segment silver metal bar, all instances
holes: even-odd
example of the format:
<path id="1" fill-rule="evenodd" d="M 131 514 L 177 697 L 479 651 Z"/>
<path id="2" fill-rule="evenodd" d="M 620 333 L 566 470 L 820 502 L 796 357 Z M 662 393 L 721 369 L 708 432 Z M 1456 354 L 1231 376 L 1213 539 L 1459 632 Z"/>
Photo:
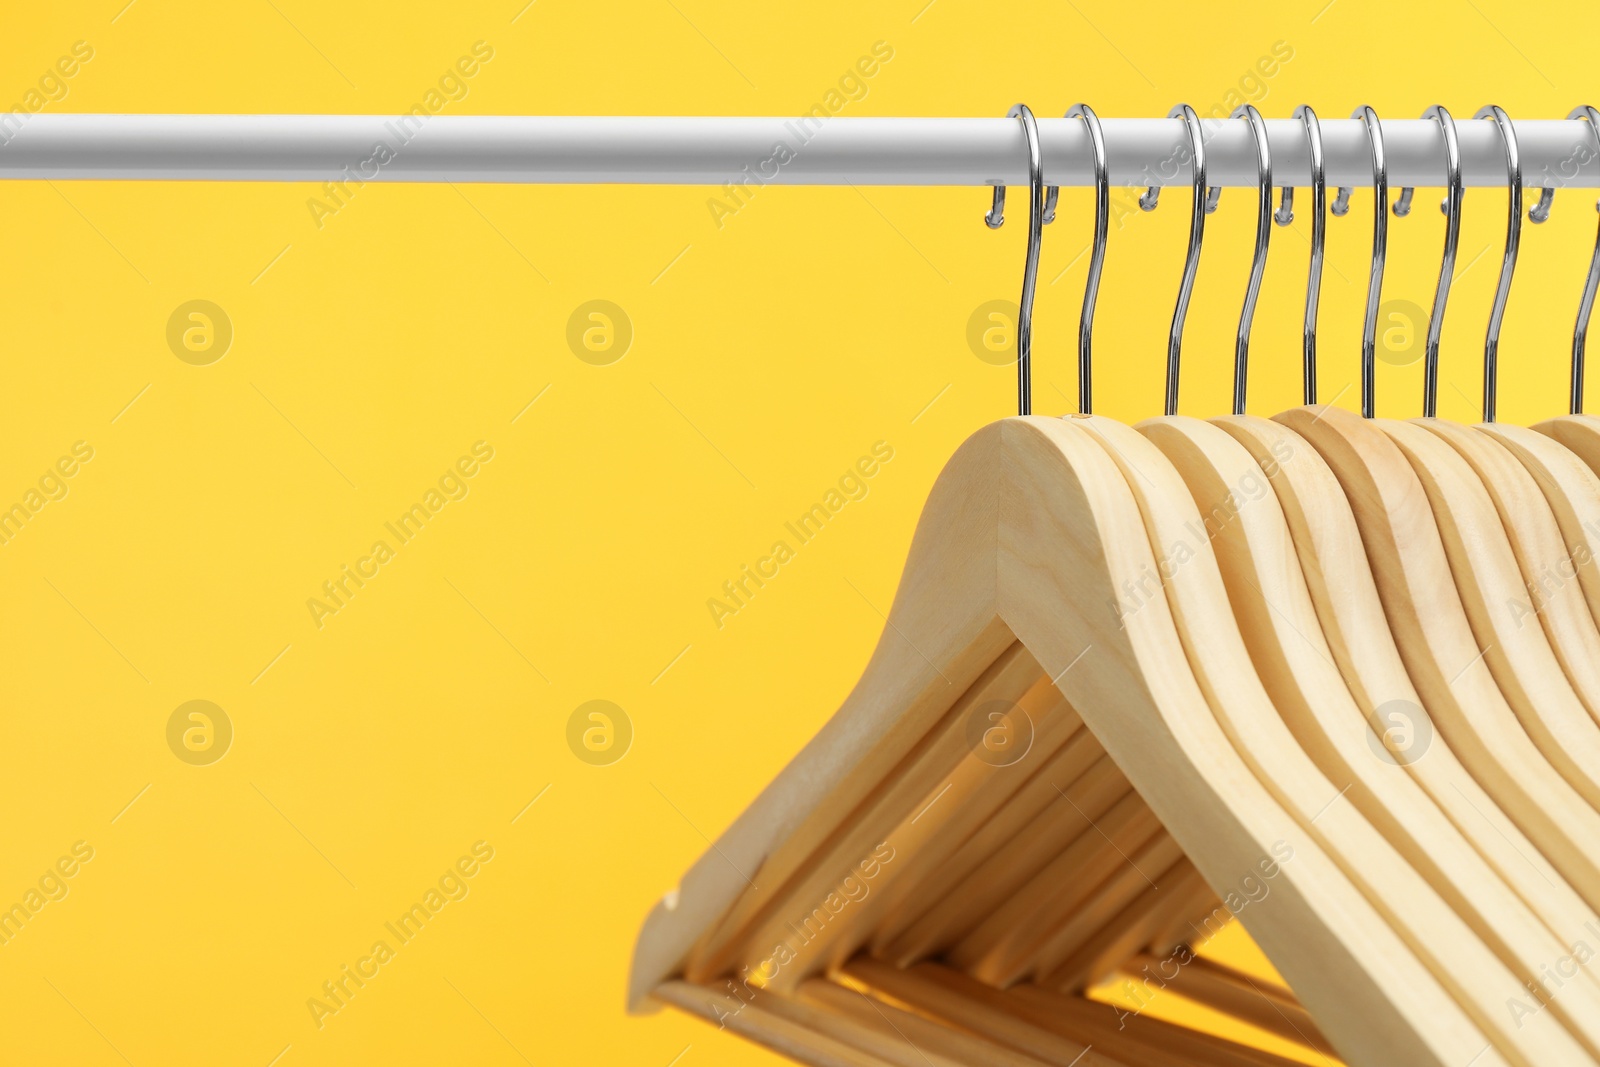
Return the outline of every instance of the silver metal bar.
<path id="1" fill-rule="evenodd" d="M 0 115 L 0 179 L 472 182 L 566 184 L 728 184 L 966 186 L 1028 183 L 1025 144 L 1017 122 L 1002 118 L 843 118 L 592 117 L 32 114 Z M 1103 119 L 1111 182 L 1120 186 L 1190 185 L 1187 139 L 1180 119 Z M 1525 120 L 1516 122 L 1528 186 L 1600 187 L 1600 163 L 1583 120 Z M 1391 184 L 1439 187 L 1445 178 L 1440 128 L 1432 120 L 1384 120 Z M 1091 187 L 1095 176 L 1088 133 L 1078 119 L 1038 120 L 1047 183 Z M 1247 124 L 1207 119 L 1208 182 L 1216 186 L 1255 187 L 1255 148 Z M 1322 124 L 1328 184 L 1372 187 L 1373 177 L 1366 136 L 1358 120 L 1330 120 Z M 1470 123 L 1459 130 L 1466 186 L 1504 186 L 1507 180 L 1501 138 L 1492 123 Z M 1279 184 L 1310 185 L 1310 158 L 1303 127 L 1292 119 L 1268 120 L 1269 142 Z"/>

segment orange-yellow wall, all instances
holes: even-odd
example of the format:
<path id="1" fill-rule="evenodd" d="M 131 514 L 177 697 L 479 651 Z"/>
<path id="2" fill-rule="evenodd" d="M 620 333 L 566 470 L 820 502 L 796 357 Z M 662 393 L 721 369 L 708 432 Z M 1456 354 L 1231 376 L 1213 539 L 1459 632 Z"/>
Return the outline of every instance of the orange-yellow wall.
<path id="1" fill-rule="evenodd" d="M 764 188 L 734 213 L 710 209 L 708 188 L 365 187 L 330 214 L 313 185 L 0 184 L 0 506 L 45 483 L 37 513 L 0 551 L 0 905 L 22 900 L 62 855 L 74 873 L 0 951 L 0 1060 L 34 1064 L 241 1064 L 606 1063 L 693 1067 L 775 1061 L 764 1052 L 679 1015 L 623 1016 L 623 977 L 640 917 L 838 705 L 877 640 L 922 499 L 945 460 L 971 430 L 1013 409 L 1013 375 L 968 347 L 968 321 L 986 301 L 1016 299 L 1024 227 L 986 230 L 982 189 Z M 1591 90 L 1592 38 L 1509 3 L 1006 4 L 951 0 L 779 6 L 687 0 L 390 3 L 68 0 L 9 9 L 0 39 L 0 104 L 19 103 L 81 40 L 93 55 L 49 89 L 52 112 L 399 112 L 420 101 L 477 41 L 490 50 L 446 114 L 800 114 L 822 100 L 878 41 L 892 51 L 841 115 L 1000 115 L 1019 99 L 1048 116 L 1086 99 L 1104 116 L 1159 115 L 1182 99 L 1206 111 L 1250 98 L 1274 118 L 1309 100 L 1331 119 L 1366 101 L 1395 118 L 1443 101 L 1463 120 L 1491 100 L 1520 117 L 1561 117 Z M 1097 410 L 1132 421 L 1157 411 L 1165 337 L 1188 217 L 1180 190 L 1146 216 L 1120 191 L 1097 332 Z M 1593 196 L 1567 193 L 1547 226 L 1528 229 L 1503 345 L 1502 418 L 1528 422 L 1563 404 L 1570 316 L 1594 234 Z M 1252 242 L 1253 197 L 1230 190 L 1212 221 L 1185 347 L 1184 412 L 1218 414 L 1229 398 L 1233 332 Z M 1045 240 L 1036 333 L 1038 411 L 1070 409 L 1091 194 L 1070 189 Z M 1503 223 L 1503 193 L 1471 191 L 1443 360 L 1441 414 L 1471 417 Z M 1255 336 L 1251 409 L 1266 414 L 1298 402 L 1299 321 L 1308 233 L 1304 214 L 1276 238 Z M 1352 217 L 1331 221 L 1321 369 L 1323 397 L 1353 405 L 1371 197 L 1358 193 Z M 879 442 L 893 453 L 852 501 L 736 614 L 716 620 L 706 604 Z M 1392 230 L 1388 297 L 1427 304 L 1443 230 L 1429 192 Z M 569 749 L 568 718 L 591 699 L 621 707 L 634 733 L 624 760 L 594 767 Z M 632 323 L 628 352 L 605 366 L 577 358 L 566 338 L 575 308 L 610 300 Z M 233 336 L 219 361 L 179 359 L 167 339 L 173 312 L 194 299 L 220 307 Z M 359 561 L 465 455 L 464 491 L 382 565 Z M 233 731 L 226 756 L 205 766 L 179 759 L 188 712 L 168 740 L 175 709 L 197 699 L 218 707 Z M 315 1021 L 307 1002 L 384 939 L 394 953 L 343 1007 Z M 465 857 L 452 900 L 406 945 L 385 929 Z M 1417 413 L 1420 367 L 1381 366 L 1381 412 Z M 306 607 L 347 563 L 377 572 L 333 614 Z M 93 454 L 59 481 L 46 476 L 80 442 Z"/>

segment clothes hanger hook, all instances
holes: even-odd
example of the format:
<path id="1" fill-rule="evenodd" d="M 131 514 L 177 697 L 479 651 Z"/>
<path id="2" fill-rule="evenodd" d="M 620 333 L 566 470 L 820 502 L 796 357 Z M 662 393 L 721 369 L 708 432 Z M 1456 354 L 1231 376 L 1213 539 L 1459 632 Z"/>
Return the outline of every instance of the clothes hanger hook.
<path id="1" fill-rule="evenodd" d="M 1373 418 L 1375 414 L 1375 372 L 1376 326 L 1386 261 L 1388 226 L 1387 204 L 1388 200 L 1387 168 L 1381 122 L 1375 110 L 1370 105 L 1356 108 L 1351 117 L 1362 119 L 1367 136 L 1373 171 L 1374 196 L 1374 222 L 1370 271 L 1364 321 L 1361 368 L 1361 413 L 1364 418 Z M 1330 210 L 1336 216 L 1341 217 L 1348 213 L 1352 187 L 1340 186 Z"/>
<path id="2" fill-rule="evenodd" d="M 1459 144 L 1453 119 L 1444 107 L 1437 105 L 1427 108 L 1422 117 L 1434 119 L 1439 125 L 1444 145 L 1448 193 L 1440 207 L 1447 217 L 1444 252 L 1430 320 L 1425 354 L 1423 416 L 1430 419 L 1436 416 L 1439 344 L 1457 255 L 1464 190 Z M 1409 214 L 1414 189 L 1406 186 L 1394 206 L 1395 216 L 1403 216 Z"/>
<path id="3" fill-rule="evenodd" d="M 1178 104 L 1169 113 L 1168 118 L 1182 118 L 1187 131 L 1193 189 L 1190 234 L 1184 269 L 1171 326 L 1169 340 L 1164 412 L 1168 417 L 1177 414 L 1180 359 L 1183 330 L 1196 276 L 1203 239 L 1205 215 L 1215 208 L 1215 198 L 1207 194 L 1203 127 L 1194 109 L 1189 104 Z M 1142 210 L 1154 211 L 1158 203 L 1159 186 L 1150 186 L 1138 202 Z"/>
<path id="4" fill-rule="evenodd" d="M 1597 232 L 1596 242 L 1581 298 L 1573 335 L 1570 398 L 1570 412 L 1575 415 L 1583 413 L 1583 403 L 1586 338 L 1597 290 L 1600 286 L 1600 232 Z M 1591 106 L 1580 106 L 1569 113 L 1568 120 L 1588 118 L 1591 135 L 1596 139 L 1596 148 L 1600 150 L 1600 111 Z M 1545 198 L 1542 194 L 1540 204 L 1545 206 Z M 1553 194 L 1553 189 L 1546 189 L 1545 194 Z M 1597 211 L 1600 211 L 1600 202 L 1596 202 Z"/>
<path id="5" fill-rule="evenodd" d="M 1094 236 L 1079 325 L 1079 409 L 1082 414 L 1090 414 L 1092 410 L 1092 329 L 1108 240 L 1110 187 L 1108 160 L 1102 127 L 1094 110 L 1084 102 L 1073 105 L 1065 114 L 1066 118 L 1081 118 L 1089 135 L 1096 188 L 1096 210 Z M 1051 186 L 1046 191 L 1044 222 L 1051 223 L 1055 217 L 1059 187 Z"/>
<path id="6" fill-rule="evenodd" d="M 1501 270 L 1486 333 L 1484 357 L 1483 422 L 1494 423 L 1496 415 L 1498 346 L 1503 319 L 1509 296 L 1520 246 L 1523 196 L 1523 179 L 1519 148 L 1512 120 L 1504 110 L 1496 105 L 1487 105 L 1474 114 L 1475 119 L 1492 118 L 1501 134 L 1507 166 L 1509 201 L 1506 242 Z"/>
<path id="7" fill-rule="evenodd" d="M 1327 206 L 1325 161 L 1319 121 L 1309 105 L 1300 105 L 1293 112 L 1293 118 L 1302 122 L 1309 148 L 1313 211 L 1310 262 L 1308 274 L 1303 335 L 1303 402 L 1307 405 L 1315 405 L 1317 394 L 1316 363 L 1316 334 L 1320 292 L 1325 255 Z M 1285 185 L 1274 221 L 1280 226 L 1288 227 L 1294 221 L 1293 186 Z"/>
<path id="8" fill-rule="evenodd" d="M 1249 124 L 1254 140 L 1258 174 L 1258 208 L 1256 236 L 1249 281 L 1239 322 L 1236 343 L 1233 415 L 1245 414 L 1247 387 L 1248 354 L 1250 335 L 1266 264 L 1272 227 L 1273 207 L 1272 163 L 1266 125 L 1259 111 L 1253 105 L 1244 104 L 1235 108 L 1229 119 L 1244 118 Z"/>
<path id="9" fill-rule="evenodd" d="M 1042 156 L 1036 120 L 1026 104 L 1018 103 L 1008 111 L 1007 118 L 1019 118 L 1023 129 L 1028 155 L 1030 182 L 1029 233 L 1017 329 L 1018 400 L 1019 415 L 1031 415 L 1031 344 L 1032 318 L 1044 220 L 1044 203 L 1045 199 Z M 1003 225 L 1006 188 L 1003 183 L 995 186 L 991 208 L 985 217 L 986 224 L 993 230 Z"/>

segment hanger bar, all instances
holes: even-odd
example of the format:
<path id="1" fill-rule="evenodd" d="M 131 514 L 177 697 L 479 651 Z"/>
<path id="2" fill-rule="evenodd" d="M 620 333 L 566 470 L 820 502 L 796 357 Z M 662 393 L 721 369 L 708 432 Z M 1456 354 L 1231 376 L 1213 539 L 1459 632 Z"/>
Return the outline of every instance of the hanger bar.
<path id="1" fill-rule="evenodd" d="M 1028 183 L 1023 131 L 1006 118 L 641 117 L 31 114 L 0 115 L 0 179 L 473 182 L 558 184 L 819 185 L 973 186 Z M 1103 119 L 1111 183 L 1124 186 L 1189 185 L 1187 137 L 1181 119 Z M 1528 186 L 1600 187 L 1600 159 L 1592 152 L 1593 134 L 1582 120 L 1524 120 L 1516 123 Z M 1390 185 L 1440 186 L 1444 179 L 1443 147 L 1437 122 L 1402 119 L 1383 121 Z M 1089 134 L 1079 119 L 1041 118 L 1038 122 L 1046 180 L 1050 185 L 1092 186 L 1095 178 Z M 1256 150 L 1247 124 L 1205 119 L 1209 184 L 1253 188 L 1257 185 Z M 1366 136 L 1357 120 L 1328 120 L 1322 124 L 1327 184 L 1371 187 L 1373 178 Z M 1462 123 L 1459 134 L 1466 186 L 1504 186 L 1507 180 L 1502 141 L 1492 123 Z M 1310 185 L 1310 159 L 1303 126 L 1290 118 L 1266 121 L 1277 184 Z"/>

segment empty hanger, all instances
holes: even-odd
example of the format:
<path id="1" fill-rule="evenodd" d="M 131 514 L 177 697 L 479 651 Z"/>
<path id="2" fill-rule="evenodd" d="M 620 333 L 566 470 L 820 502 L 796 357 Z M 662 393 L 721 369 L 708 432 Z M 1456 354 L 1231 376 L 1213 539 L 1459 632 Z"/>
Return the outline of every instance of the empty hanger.
<path id="1" fill-rule="evenodd" d="M 1437 856 L 1493 883 L 1493 874 L 1458 836 L 1441 816 L 1421 823 L 1404 855 L 1370 824 L 1361 807 L 1341 802 L 1356 782 L 1349 774 L 1360 765 L 1344 762 L 1336 785 L 1308 754 L 1275 709 L 1298 702 L 1310 720 L 1308 703 L 1331 698 L 1330 685 L 1343 687 L 1330 658 L 1296 676 L 1280 651 L 1276 670 L 1259 682 L 1241 634 L 1271 642 L 1263 628 L 1278 624 L 1293 593 L 1284 569 L 1295 567 L 1286 526 L 1251 456 L 1223 430 L 1199 420 L 1169 416 L 1139 424 L 1149 443 L 1110 420 L 1085 420 L 1085 425 L 1106 437 L 1142 507 L 1153 543 L 1191 548 L 1167 584 L 1196 675 L 1208 689 L 1216 714 L 1256 773 L 1291 811 L 1299 810 L 1302 826 L 1328 849 L 1509 1057 L 1537 1064 L 1583 1054 L 1554 1017 L 1544 1015 L 1546 1048 L 1536 1052 L 1526 1044 L 1533 1035 L 1503 1012 L 1506 1000 L 1526 994 L 1521 983 L 1536 979 L 1549 950 L 1565 951 L 1524 908 L 1516 933 L 1506 937 L 1503 909 L 1521 907 L 1510 891 L 1483 883 L 1469 924 L 1438 895 L 1439 885 L 1420 876 L 1413 862 Z M 1346 736 L 1360 747 L 1359 714 L 1351 702 L 1348 715 L 1329 708 L 1323 721 L 1340 720 Z M 1581 1021 L 1585 1007 L 1600 1011 L 1600 989 L 1585 985 L 1573 1014 Z M 1270 196 L 1272 168 L 1261 137 L 1260 189 Z M 1315 633 L 1316 620 L 1301 582 L 1299 619 Z M 1262 275 L 1267 249 L 1258 241 L 1251 273 L 1254 282 Z M 1226 536 L 1232 559 L 1214 557 L 1212 537 Z M 1600 1049 L 1599 1016 L 1585 1035 L 1590 1051 Z M 1406 812 L 1420 819 L 1433 807 L 1417 789 L 1409 799 L 1427 805 Z M 1257 573 L 1250 563 L 1251 547 L 1270 560 Z M 1203 491 L 1186 501 L 1183 473 Z M 1235 580 L 1225 592 L 1222 574 L 1231 564 Z M 1363 752 L 1374 782 L 1382 770 Z M 1435 866 L 1435 879 L 1449 889 L 1453 883 Z M 1298 647 L 1311 640 L 1303 631 L 1293 637 Z M 1485 949 L 1484 937 L 1497 946 L 1498 958 Z M 1226 609 L 1230 602 L 1240 617 L 1237 625 Z M 1447 958 L 1458 951 L 1476 962 Z M 1466 970 L 1474 980 L 1453 982 Z"/>
<path id="2" fill-rule="evenodd" d="M 1600 785 L 1582 765 L 1600 729 L 1587 704 L 1600 633 L 1588 603 L 1572 591 L 1522 632 L 1501 634 L 1487 608 L 1537 567 L 1562 565 L 1567 532 L 1600 515 L 1600 478 L 1548 438 L 1510 427 L 1376 422 L 1309 406 L 1270 422 L 1245 415 L 1253 314 L 1270 245 L 1273 146 L 1255 109 L 1239 108 L 1258 153 L 1258 234 L 1235 347 L 1234 415 L 1208 423 L 1177 417 L 1183 332 L 1211 206 L 1198 115 L 1179 105 L 1192 189 L 1190 238 L 1168 341 L 1165 417 L 1131 430 L 1092 411 L 1092 323 L 1105 252 L 1108 170 L 1097 118 L 1075 105 L 1096 164 L 1096 233 L 1079 330 L 1079 416 L 1009 419 L 975 433 L 952 458 L 928 499 L 882 640 L 843 708 L 653 912 L 639 941 L 629 996 L 673 1002 L 812 1063 L 1277 1067 L 1282 1049 L 1334 1049 L 1354 1063 L 1600 1063 L 1600 980 L 1559 968 L 1598 929 L 1600 811 L 1582 797 Z M 1107 982 L 1146 983 L 1167 956 L 1185 953 L 1236 913 L 1281 974 L 1265 992 L 1206 957 L 1171 989 L 1260 1030 L 1253 1045 L 1110 1006 Z M 1029 111 L 1017 107 L 1030 162 L 1031 225 L 1019 326 L 1019 410 L 1031 407 L 1031 313 L 1041 228 L 1055 213 Z M 1431 415 L 1461 200 L 1459 155 L 1448 113 L 1436 107 L 1448 175 L 1445 263 L 1435 295 L 1424 402 Z M 1363 108 L 1378 193 L 1363 365 L 1363 413 L 1373 413 L 1374 310 L 1381 294 L 1388 208 L 1381 124 Z M 1301 108 L 1316 205 L 1302 347 L 1303 395 L 1315 399 L 1320 203 L 1325 197 L 1315 116 Z M 1492 420 L 1495 358 L 1515 251 L 1513 233 L 1486 341 L 1486 413 Z M 1393 726 L 1398 701 L 1415 733 L 1437 732 L 1420 760 Z M 1254 869 L 1271 889 L 1244 901 L 1232 887 Z M 1514 132 L 1502 112 L 1498 120 L 1514 171 Z M 990 222 L 1002 221 L 1004 189 L 997 189 Z M 1288 189 L 1277 221 L 1293 219 Z"/>
<path id="3" fill-rule="evenodd" d="M 1468 622 L 1425 490 L 1389 434 L 1338 409 L 1326 408 L 1287 411 L 1276 418 L 1310 443 L 1332 469 L 1355 515 L 1393 636 L 1433 725 L 1489 793 L 1593 910 L 1600 901 L 1600 865 L 1587 842 L 1600 840 L 1600 819 L 1533 742 L 1499 689 Z"/>
<path id="4" fill-rule="evenodd" d="M 1489 494 L 1498 490 L 1506 505 L 1519 504 L 1510 518 L 1523 531 L 1528 553 L 1554 563 L 1540 546 L 1553 539 L 1561 552 L 1554 520 L 1527 473 L 1491 439 L 1454 424 L 1425 419 L 1416 423 L 1380 422 L 1381 429 L 1399 446 L 1423 487 L 1434 514 L 1452 574 L 1482 659 L 1528 734 L 1571 787 L 1600 815 L 1600 729 L 1585 711 L 1553 653 L 1542 626 L 1525 626 L 1510 607 L 1525 593 L 1515 553 Z M 1485 344 L 1484 406 L 1486 421 L 1492 421 L 1495 361 L 1499 327 L 1514 270 L 1521 217 L 1521 180 L 1514 133 L 1503 111 L 1488 109 L 1481 114 L 1494 114 L 1506 148 L 1513 214 L 1508 225 L 1506 252 Z M 1478 460 L 1476 472 L 1468 459 Z"/>
<path id="5" fill-rule="evenodd" d="M 1514 128 L 1503 110 L 1492 106 L 1479 111 L 1478 119 L 1493 115 L 1506 148 L 1511 210 L 1507 227 L 1506 249 L 1485 341 L 1484 422 L 1477 431 L 1434 419 L 1423 424 L 1452 444 L 1482 480 L 1508 536 L 1525 592 L 1490 612 L 1517 638 L 1542 633 L 1590 718 L 1600 721 L 1600 633 L 1571 571 L 1575 568 L 1566 544 L 1587 545 L 1589 536 L 1582 523 L 1600 518 L 1600 484 L 1555 442 L 1520 427 L 1502 427 L 1494 422 L 1499 333 L 1515 267 L 1519 237 L 1522 182 Z M 1548 719 L 1567 714 L 1554 725 L 1546 745 L 1582 765 L 1586 755 L 1600 757 L 1600 729 L 1576 715 L 1564 695 L 1531 699 Z M 1527 669 L 1537 675 L 1548 671 L 1549 663 L 1539 648 Z M 1540 620 L 1537 629 L 1525 625 L 1532 617 Z"/>
<path id="6" fill-rule="evenodd" d="M 1247 448 L 1272 487 L 1275 500 L 1281 506 L 1321 632 L 1359 710 L 1372 727 L 1368 737 L 1386 742 L 1373 753 L 1383 753 L 1424 789 L 1456 827 L 1564 946 L 1580 942 L 1596 916 L 1460 763 L 1448 738 L 1438 731 L 1414 688 L 1391 634 L 1350 505 L 1331 469 L 1305 440 L 1277 421 L 1247 418 L 1217 418 L 1214 423 Z M 1293 603 L 1288 596 L 1267 603 L 1275 623 L 1281 619 L 1279 604 Z M 1299 616 L 1295 628 L 1313 636 L 1317 632 Z M 1246 629 L 1251 636 L 1271 634 L 1271 628 Z M 1358 804 L 1367 797 L 1365 788 L 1353 791 Z M 1323 417 L 1320 411 L 1309 412 L 1312 425 Z M 1290 723 L 1308 724 L 1304 716 L 1294 716 Z M 1381 170 L 1374 184 L 1383 185 Z"/>
<path id="7" fill-rule="evenodd" d="M 1281 866 L 1271 895 L 1254 908 L 1252 927 L 1338 1048 L 1374 1063 L 1505 1062 L 1378 915 L 1242 765 L 1188 671 L 1172 669 L 1185 655 L 1161 597 L 1117 623 L 1102 606 L 1127 584 L 1146 581 L 1157 565 L 1126 482 L 1101 447 L 1070 422 L 1014 419 L 979 432 L 957 453 L 930 498 L 884 640 L 857 689 L 833 721 L 688 876 L 670 904 L 657 908 L 640 943 L 633 988 L 640 997 L 676 971 L 701 981 L 747 968 L 714 965 L 716 957 L 762 965 L 772 948 L 740 943 L 766 914 L 808 914 L 812 902 L 787 896 L 789 884 L 840 832 L 889 770 L 935 741 L 949 710 L 1017 636 L 1211 882 L 1225 885 L 1293 840 L 1293 860 Z M 764 987 L 777 995 L 806 972 L 767 974 Z M 900 817 L 915 818 L 917 798 L 907 796 Z"/>

